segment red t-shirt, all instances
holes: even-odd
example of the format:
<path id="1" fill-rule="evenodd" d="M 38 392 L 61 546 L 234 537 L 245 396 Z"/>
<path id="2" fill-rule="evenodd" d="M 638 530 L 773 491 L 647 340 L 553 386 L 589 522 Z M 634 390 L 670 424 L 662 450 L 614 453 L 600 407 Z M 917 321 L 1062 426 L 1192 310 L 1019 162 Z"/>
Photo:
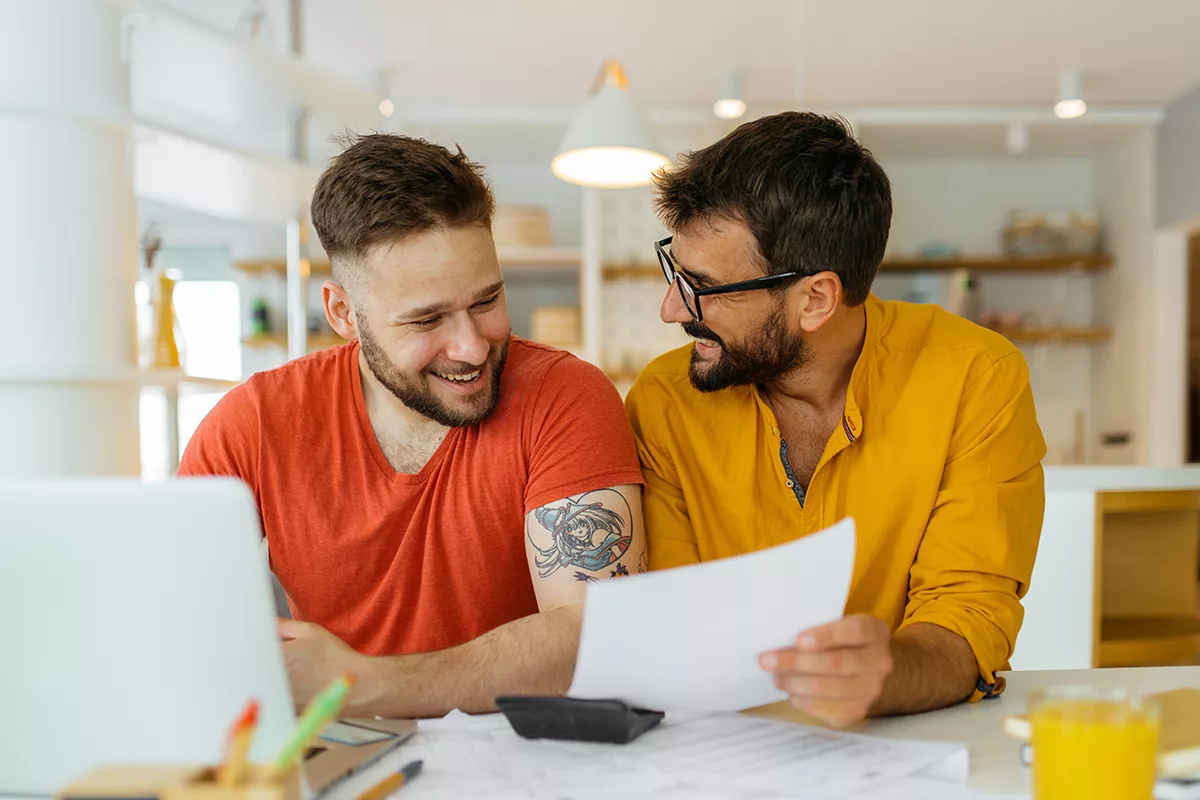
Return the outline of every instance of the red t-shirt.
<path id="1" fill-rule="evenodd" d="M 491 415 L 476 426 L 451 429 L 429 462 L 416 475 L 395 473 L 379 447 L 366 411 L 360 380 L 357 343 L 322 351 L 254 376 L 228 393 L 204 420 L 187 447 L 178 475 L 226 475 L 241 478 L 254 492 L 269 547 L 272 568 L 287 592 L 294 618 L 321 624 L 360 652 L 376 655 L 425 652 L 459 645 L 501 625 L 538 611 L 526 555 L 524 517 L 536 507 L 595 489 L 643 482 L 623 405 L 611 382 L 597 369 L 565 352 L 513 337 L 502 378 L 499 403 Z"/>

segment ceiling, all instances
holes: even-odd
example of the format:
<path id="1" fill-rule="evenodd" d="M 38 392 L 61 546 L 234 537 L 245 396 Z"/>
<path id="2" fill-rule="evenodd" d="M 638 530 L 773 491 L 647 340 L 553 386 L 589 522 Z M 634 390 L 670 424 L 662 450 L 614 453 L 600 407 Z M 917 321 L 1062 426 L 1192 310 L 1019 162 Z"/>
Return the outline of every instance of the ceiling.
<path id="1" fill-rule="evenodd" d="M 574 103 L 587 91 L 603 58 L 618 57 L 625 63 L 635 93 L 650 107 L 709 106 L 721 74 L 730 69 L 742 70 L 744 94 L 752 107 L 805 104 L 841 107 L 889 105 L 1048 105 L 1055 99 L 1057 72 L 1074 67 L 1084 70 L 1086 99 L 1092 104 L 1166 104 L 1200 81 L 1200 3 L 1196 0 L 849 0 L 738 0 L 483 0 L 303 0 L 306 56 L 321 65 L 361 81 L 373 81 L 381 69 L 393 71 L 392 93 L 402 111 L 406 108 L 531 107 Z M 216 23 L 232 26 L 250 0 L 168 0 Z M 278 32 L 282 30 L 286 0 L 265 0 Z"/>

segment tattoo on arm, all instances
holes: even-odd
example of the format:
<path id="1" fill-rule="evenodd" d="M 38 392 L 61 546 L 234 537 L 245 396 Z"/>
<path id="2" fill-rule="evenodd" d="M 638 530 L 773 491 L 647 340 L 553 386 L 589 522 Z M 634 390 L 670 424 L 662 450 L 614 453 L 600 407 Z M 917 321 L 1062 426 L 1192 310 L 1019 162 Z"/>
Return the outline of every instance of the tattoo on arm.
<path id="1" fill-rule="evenodd" d="M 583 582 L 598 582 L 595 573 L 609 572 L 609 579 L 628 576 L 628 566 L 619 562 L 629 549 L 632 539 L 631 523 L 632 512 L 624 496 L 616 490 L 605 489 L 566 499 L 563 503 L 540 507 L 533 512 L 538 525 L 550 534 L 550 543 L 544 547 L 538 544 L 531 533 L 527 534 L 531 545 L 538 553 L 535 560 L 540 576 L 546 578 L 560 570 L 574 568 L 574 579 Z M 645 571 L 645 557 L 643 553 L 637 568 L 640 573 Z"/>

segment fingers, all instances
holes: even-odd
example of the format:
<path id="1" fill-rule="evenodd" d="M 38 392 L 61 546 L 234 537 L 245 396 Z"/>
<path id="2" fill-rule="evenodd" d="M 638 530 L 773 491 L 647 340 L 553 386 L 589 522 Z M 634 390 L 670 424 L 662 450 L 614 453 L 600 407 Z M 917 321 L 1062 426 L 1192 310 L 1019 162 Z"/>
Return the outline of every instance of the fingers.
<path id="1" fill-rule="evenodd" d="M 886 650 L 859 648 L 814 652 L 802 652 L 795 649 L 778 650 L 763 654 L 760 658 L 760 668 L 780 674 L 851 677 L 881 671 L 891 672 L 890 653 Z"/>
<path id="2" fill-rule="evenodd" d="M 781 675 L 777 674 L 774 681 L 776 686 L 794 698 L 800 698 L 813 702 L 845 701 L 869 697 L 872 701 L 878 694 L 882 682 L 875 675 L 865 675 L 846 677 L 796 675 Z"/>
<path id="3" fill-rule="evenodd" d="M 795 707 L 832 725 L 845 726 L 866 718 L 883 691 L 885 681 L 893 669 L 890 631 L 885 623 L 865 615 L 854 615 L 801 633 L 797 638 L 795 647 L 769 651 L 759 657 L 760 668 L 773 673 L 776 686 L 787 693 Z"/>
<path id="4" fill-rule="evenodd" d="M 888 636 L 888 627 L 881 621 L 867 615 L 860 615 L 849 616 L 803 632 L 797 637 L 796 648 L 802 651 L 815 652 L 840 648 L 864 647 L 874 643 Z"/>
<path id="5" fill-rule="evenodd" d="M 775 685 L 787 693 L 793 706 L 834 726 L 842 727 L 864 720 L 870 715 L 873 705 L 882 693 L 885 676 L 878 673 L 867 673 L 860 675 L 848 677 L 776 674 Z"/>

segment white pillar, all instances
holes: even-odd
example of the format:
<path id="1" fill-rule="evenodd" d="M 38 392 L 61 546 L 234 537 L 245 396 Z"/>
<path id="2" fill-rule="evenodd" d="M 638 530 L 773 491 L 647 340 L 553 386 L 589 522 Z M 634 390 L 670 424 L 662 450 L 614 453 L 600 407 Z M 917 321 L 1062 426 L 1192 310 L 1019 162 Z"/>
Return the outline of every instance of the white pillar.
<path id="1" fill-rule="evenodd" d="M 122 58 L 121 15 L 110 4 L 93 0 L 0 0 L 0 197 L 0 282 L 5 298 L 0 350 L 0 478 L 138 473 L 138 425 L 133 288 L 137 273 L 136 217 L 125 124 L 129 108 L 128 72 Z"/>
<path id="2" fill-rule="evenodd" d="M 1151 302 L 1148 378 L 1150 389 L 1148 394 L 1149 412 L 1147 416 L 1147 463 L 1154 466 L 1181 466 L 1187 462 L 1188 417 L 1188 369 L 1190 338 L 1188 313 L 1189 291 L 1188 231 L 1181 229 L 1161 229 L 1155 233 L 1150 286 Z"/>
<path id="3" fill-rule="evenodd" d="M 585 186 L 582 191 L 582 253 L 579 286 L 581 317 L 581 357 L 598 366 L 603 366 L 603 300 L 602 228 L 599 189 Z"/>

